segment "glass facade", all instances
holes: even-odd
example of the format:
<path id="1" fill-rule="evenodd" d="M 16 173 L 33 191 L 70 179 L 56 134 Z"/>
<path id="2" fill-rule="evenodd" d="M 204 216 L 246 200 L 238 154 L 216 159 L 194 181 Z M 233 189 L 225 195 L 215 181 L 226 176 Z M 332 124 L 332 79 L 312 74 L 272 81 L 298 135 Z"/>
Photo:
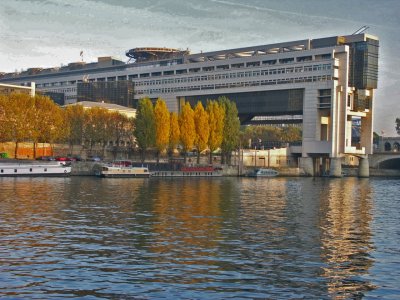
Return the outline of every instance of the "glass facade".
<path id="1" fill-rule="evenodd" d="M 200 100 L 205 107 L 208 99 L 216 100 L 219 96 L 225 96 L 236 103 L 241 121 L 249 120 L 256 115 L 258 116 L 262 115 L 266 116 L 289 115 L 302 115 L 303 111 L 304 89 L 287 89 L 283 90 L 263 91 L 253 92 L 233 93 L 229 93 L 217 95 L 216 94 L 193 96 L 186 96 L 185 100 L 190 102 L 193 108 Z"/>
<path id="2" fill-rule="evenodd" d="M 349 85 L 354 87 L 358 89 L 377 89 L 378 73 L 378 63 L 379 45 L 379 41 L 367 38 L 365 42 L 358 42 L 351 44 L 350 61 L 350 68 Z"/>
<path id="3" fill-rule="evenodd" d="M 123 80 L 121 81 L 112 81 L 82 82 L 77 84 L 77 102 L 87 101 L 100 102 L 110 103 L 133 108 L 136 108 L 137 104 L 134 99 L 134 86 L 133 81 Z"/>

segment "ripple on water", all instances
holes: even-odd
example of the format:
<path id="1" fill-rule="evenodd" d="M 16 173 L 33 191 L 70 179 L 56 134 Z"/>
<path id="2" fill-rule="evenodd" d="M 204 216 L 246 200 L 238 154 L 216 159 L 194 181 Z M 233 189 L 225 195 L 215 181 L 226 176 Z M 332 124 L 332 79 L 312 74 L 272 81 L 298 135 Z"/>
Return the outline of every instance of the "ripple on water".
<path id="1" fill-rule="evenodd" d="M 398 246 L 400 201 L 393 196 L 399 187 L 398 181 L 345 179 L 333 180 L 305 178 L 276 178 L 264 180 L 229 178 L 214 180 L 207 179 L 157 180 L 100 180 L 92 178 L 34 179 L 1 179 L 0 208 L 0 296 L 45 299 L 72 297 L 89 299 L 114 298 L 181 298 L 195 299 L 248 298 L 309 298 L 316 299 L 371 297 L 390 297 L 400 294 L 397 278 L 400 253 Z"/>

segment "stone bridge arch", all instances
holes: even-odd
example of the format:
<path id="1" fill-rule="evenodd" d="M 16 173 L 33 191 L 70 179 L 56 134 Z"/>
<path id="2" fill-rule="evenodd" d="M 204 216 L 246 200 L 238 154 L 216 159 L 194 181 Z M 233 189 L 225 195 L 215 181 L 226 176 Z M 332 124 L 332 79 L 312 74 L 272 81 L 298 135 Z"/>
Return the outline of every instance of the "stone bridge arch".
<path id="1" fill-rule="evenodd" d="M 369 159 L 370 167 L 374 168 L 391 169 L 400 169 L 400 152 L 393 152 L 391 153 L 375 153 L 369 156 Z"/>

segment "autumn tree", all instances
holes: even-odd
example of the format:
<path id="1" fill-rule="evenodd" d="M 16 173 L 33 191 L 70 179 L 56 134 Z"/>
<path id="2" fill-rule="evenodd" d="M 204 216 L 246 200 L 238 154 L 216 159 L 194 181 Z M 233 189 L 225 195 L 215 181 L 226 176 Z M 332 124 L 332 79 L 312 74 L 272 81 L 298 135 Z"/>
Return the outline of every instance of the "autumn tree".
<path id="1" fill-rule="evenodd" d="M 11 140 L 11 133 L 10 128 L 8 122 L 8 116 L 7 112 L 8 100 L 6 96 L 4 95 L 0 95 L 0 142 L 5 142 Z"/>
<path id="2" fill-rule="evenodd" d="M 78 105 L 70 105 L 65 108 L 64 117 L 65 129 L 66 133 L 65 137 L 66 137 L 65 141 L 69 144 L 70 149 L 70 153 L 73 153 L 73 149 L 74 145 L 81 145 L 83 141 L 84 128 L 85 120 L 86 120 L 85 115 L 84 109 L 82 105 L 76 104 Z"/>
<path id="3" fill-rule="evenodd" d="M 33 129 L 33 120 L 35 115 L 34 102 L 34 98 L 27 94 L 17 93 L 11 93 L 6 99 L 5 111 L 7 126 L 7 130 L 9 133 L 9 137 L 11 141 L 15 142 L 15 146 L 14 157 L 18 159 L 18 149 L 19 143 L 23 141 L 27 141 L 31 140 L 32 133 Z"/>
<path id="4" fill-rule="evenodd" d="M 210 152 L 210 163 L 212 163 L 212 153 L 220 147 L 223 139 L 223 133 L 225 114 L 224 107 L 220 105 L 215 101 L 208 101 L 206 109 L 208 113 L 209 119 L 209 128 L 210 132 L 209 137 L 209 143 L 208 141 Z"/>
<path id="5" fill-rule="evenodd" d="M 62 129 L 63 121 L 63 112 L 60 107 L 56 104 L 49 97 L 40 95 L 36 95 L 34 98 L 34 113 L 32 117 L 32 124 L 31 139 L 33 143 L 33 155 L 36 159 L 36 147 L 39 142 L 44 143 L 50 143 L 51 146 L 60 136 L 63 131 Z"/>
<path id="6" fill-rule="evenodd" d="M 155 126 L 155 131 L 156 135 L 155 139 L 155 143 L 157 150 L 157 164 L 159 161 L 159 157 L 161 152 L 165 151 L 168 146 L 169 142 L 170 132 L 170 114 L 168 110 L 167 106 L 164 100 L 159 98 L 156 103 L 154 108 Z"/>
<path id="7" fill-rule="evenodd" d="M 115 160 L 118 152 L 120 151 L 121 141 L 125 136 L 126 135 L 125 131 L 127 130 L 128 119 L 125 115 L 121 114 L 118 112 L 109 112 L 108 121 L 108 127 L 109 141 L 112 141 L 112 151 L 114 160 Z"/>
<path id="8" fill-rule="evenodd" d="M 221 149 L 223 161 L 229 164 L 231 163 L 231 159 L 232 153 L 237 147 L 239 143 L 240 121 L 238 115 L 238 111 L 235 103 L 231 101 L 225 97 L 220 97 L 218 100 L 220 106 L 224 108 L 225 114 L 223 132 L 223 137 L 221 145 Z"/>
<path id="9" fill-rule="evenodd" d="M 89 152 L 92 153 L 93 147 L 97 144 L 101 144 L 103 153 L 104 156 L 105 147 L 110 135 L 110 129 L 108 126 L 108 119 L 109 113 L 106 109 L 97 107 L 93 107 L 85 111 L 84 117 L 84 138 L 87 144 L 89 144 Z"/>
<path id="10" fill-rule="evenodd" d="M 174 112 L 171 112 L 170 115 L 170 127 L 169 146 L 169 152 L 171 156 L 173 151 L 175 149 L 176 149 L 180 141 L 180 131 L 178 118 L 178 114 Z"/>
<path id="11" fill-rule="evenodd" d="M 196 106 L 194 112 L 194 119 L 195 123 L 196 135 L 195 143 L 197 150 L 197 162 L 199 165 L 200 161 L 200 154 L 203 150 L 207 149 L 209 136 L 210 132 L 209 128 L 209 119 L 208 114 L 205 110 L 201 102 L 199 101 Z"/>
<path id="12" fill-rule="evenodd" d="M 179 116 L 180 138 L 182 145 L 184 153 L 184 162 L 186 163 L 187 152 L 193 148 L 196 137 L 196 131 L 194 117 L 194 112 L 191 107 L 189 102 L 187 102 L 181 107 L 181 112 Z"/>
<path id="13" fill-rule="evenodd" d="M 134 136 L 135 134 L 137 144 L 139 148 L 141 155 L 141 159 L 143 163 L 145 159 L 145 151 L 150 147 L 154 146 L 155 142 L 155 121 L 153 104 L 149 98 L 144 98 L 139 100 L 136 116 L 135 123 Z"/>

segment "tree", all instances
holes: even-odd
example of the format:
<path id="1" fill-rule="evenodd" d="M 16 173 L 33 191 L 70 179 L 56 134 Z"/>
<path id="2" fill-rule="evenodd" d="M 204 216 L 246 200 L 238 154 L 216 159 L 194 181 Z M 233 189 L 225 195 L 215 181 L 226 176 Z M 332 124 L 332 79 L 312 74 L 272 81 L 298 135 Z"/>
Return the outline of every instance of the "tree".
<path id="1" fill-rule="evenodd" d="M 65 120 L 66 138 L 66 142 L 68 142 L 70 149 L 70 153 L 73 153 L 73 145 L 81 145 L 83 141 L 84 128 L 85 120 L 85 114 L 84 109 L 82 105 L 76 104 L 78 105 L 70 105 L 66 107 L 65 112 Z"/>
<path id="2" fill-rule="evenodd" d="M 161 152 L 165 151 L 168 146 L 169 142 L 170 132 L 170 114 L 164 100 L 159 98 L 156 103 L 154 110 L 155 122 L 155 130 L 156 132 L 155 143 L 157 150 L 157 164 L 159 161 L 159 157 Z"/>
<path id="3" fill-rule="evenodd" d="M 212 153 L 220 147 L 223 139 L 223 133 L 225 113 L 224 108 L 217 103 L 219 102 L 213 101 L 208 101 L 206 110 L 207 110 L 209 117 L 209 131 L 210 129 L 209 141 L 210 156 L 209 158 L 211 164 L 212 162 Z"/>
<path id="4" fill-rule="evenodd" d="M 170 127 L 169 146 L 169 151 L 171 156 L 173 150 L 176 149 L 180 141 L 180 130 L 179 126 L 178 115 L 174 112 L 173 111 L 170 115 Z"/>
<path id="5" fill-rule="evenodd" d="M 302 131 L 299 127 L 291 126 L 287 126 L 282 129 L 281 135 L 281 140 L 285 142 L 294 142 L 301 141 L 302 139 Z"/>
<path id="6" fill-rule="evenodd" d="M 223 133 L 223 137 L 221 145 L 221 149 L 223 161 L 229 164 L 231 163 L 231 159 L 232 153 L 237 147 L 239 143 L 240 121 L 238 115 L 238 111 L 235 103 L 231 101 L 225 97 L 221 97 L 217 100 L 219 101 L 219 105 L 223 107 L 225 112 L 224 124 Z"/>
<path id="7" fill-rule="evenodd" d="M 4 95 L 0 95 L 0 142 L 5 142 L 11 140 L 11 132 L 10 127 L 8 123 L 8 114 L 7 114 L 9 102 L 7 97 Z"/>
<path id="8" fill-rule="evenodd" d="M 396 118 L 396 131 L 399 136 L 400 134 L 400 118 Z"/>
<path id="9" fill-rule="evenodd" d="M 121 141 L 124 139 L 130 139 L 126 136 L 128 135 L 128 131 L 132 130 L 130 126 L 129 118 L 126 116 L 117 112 L 111 112 L 109 118 L 109 127 L 111 132 L 110 135 L 111 139 L 109 140 L 114 140 L 114 145 L 112 150 L 114 161 L 116 158 L 117 154 L 120 150 Z"/>
<path id="10" fill-rule="evenodd" d="M 205 110 L 201 102 L 199 101 L 196 106 L 194 112 L 194 117 L 196 132 L 196 137 L 195 142 L 197 150 L 197 162 L 199 165 L 200 159 L 200 153 L 207 148 L 210 131 L 209 128 L 209 119 L 208 114 Z"/>
<path id="11" fill-rule="evenodd" d="M 34 114 L 32 120 L 32 126 L 31 137 L 33 144 L 33 158 L 36 158 L 36 147 L 39 142 L 52 144 L 60 137 L 62 132 L 63 118 L 63 113 L 60 107 L 53 102 L 49 97 L 40 95 L 36 95 L 34 98 Z"/>
<path id="12" fill-rule="evenodd" d="M 141 159 L 143 163 L 145 159 L 145 151 L 150 147 L 154 146 L 155 142 L 155 122 L 153 104 L 149 98 L 144 98 L 139 100 L 135 123 L 134 136 L 135 134 L 137 144 L 141 153 Z"/>
<path id="13" fill-rule="evenodd" d="M 10 139 L 15 142 L 15 146 L 14 157 L 18 159 L 18 146 L 20 142 L 24 141 L 31 140 L 32 133 L 33 129 L 33 121 L 35 113 L 34 104 L 34 99 L 30 95 L 26 94 L 17 93 L 13 93 L 8 96 L 5 109 L 6 119 Z"/>
<path id="14" fill-rule="evenodd" d="M 189 102 L 186 102 L 182 107 L 179 117 L 180 137 L 184 153 L 184 162 L 186 163 L 187 152 L 193 148 L 196 137 L 196 132 L 194 118 L 194 112 L 191 107 Z"/>

